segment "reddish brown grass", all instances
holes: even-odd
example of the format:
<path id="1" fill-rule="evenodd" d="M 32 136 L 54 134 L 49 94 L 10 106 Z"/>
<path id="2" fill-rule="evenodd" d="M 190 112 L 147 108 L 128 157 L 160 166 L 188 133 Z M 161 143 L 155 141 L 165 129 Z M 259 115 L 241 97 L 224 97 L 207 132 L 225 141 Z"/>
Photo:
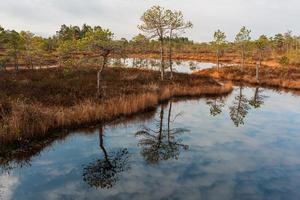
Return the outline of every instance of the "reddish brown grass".
<path id="1" fill-rule="evenodd" d="M 209 52 L 203 51 L 205 52 L 197 53 L 186 53 L 188 52 L 182 53 L 176 53 L 171 57 L 176 60 L 199 61 L 211 62 L 216 63 L 217 59 L 215 53 L 216 52 L 212 52 L 208 51 Z M 237 53 L 231 52 L 227 52 L 221 57 L 220 58 L 220 62 L 225 63 L 241 63 L 241 59 L 239 54 Z M 161 54 L 157 53 L 148 53 L 146 54 L 129 54 L 128 56 L 132 58 L 144 58 L 144 59 L 148 58 L 152 58 L 159 59 Z M 274 67 L 280 67 L 280 65 L 277 58 L 272 58 L 272 57 L 267 60 L 263 61 L 262 64 L 263 66 Z M 252 58 L 253 57 L 248 57 L 245 61 L 246 64 L 250 66 L 255 66 L 257 62 L 257 60 Z"/>
<path id="2" fill-rule="evenodd" d="M 135 73 L 135 76 L 131 75 L 129 79 L 135 78 L 129 81 L 118 70 L 112 71 L 108 70 L 107 73 L 113 75 L 112 82 L 109 81 L 110 77 L 106 76 L 106 82 L 107 86 L 105 94 L 101 99 L 97 98 L 92 94 L 86 93 L 85 89 L 89 91 L 96 91 L 78 84 L 70 85 L 64 85 L 61 81 L 61 86 L 56 85 L 56 79 L 47 83 L 48 87 L 56 89 L 57 96 L 53 97 L 49 96 L 50 104 L 44 97 L 45 93 L 51 94 L 52 90 L 43 92 L 44 86 L 36 85 L 33 84 L 31 75 L 21 74 L 14 83 L 15 88 L 9 88 L 13 91 L 2 89 L 7 98 L 0 99 L 0 138 L 1 144 L 20 143 L 29 140 L 43 138 L 47 136 L 51 131 L 59 129 L 80 127 L 87 124 L 107 122 L 123 116 L 127 116 L 156 107 L 160 102 L 165 101 L 173 97 L 182 97 L 221 94 L 229 93 L 232 89 L 232 84 L 221 85 L 206 76 L 186 75 L 176 74 L 175 79 L 171 81 L 160 82 L 156 80 L 157 75 L 156 72 L 148 72 L 129 70 L 130 74 Z M 23 90 L 24 78 L 26 81 L 26 86 L 30 85 L 34 95 L 30 98 L 31 91 Z M 78 76 L 87 81 L 88 86 L 89 82 L 85 76 L 91 77 L 90 72 L 86 72 L 86 75 L 78 74 Z M 57 97 L 61 97 L 67 101 L 69 98 L 71 103 L 63 102 Z M 72 82 L 68 76 L 64 82 Z M 69 93 L 65 93 L 66 88 L 68 88 Z M 53 75 L 46 74 L 48 77 Z M 76 81 L 83 82 L 80 79 Z M 45 83 L 38 82 L 42 85 Z M 77 94 L 78 98 L 73 94 Z M 128 70 L 123 73 L 128 73 Z"/>
<path id="3" fill-rule="evenodd" d="M 300 90 L 300 68 L 294 67 L 285 68 L 271 67 L 261 67 L 259 74 L 259 81 L 256 80 L 256 71 L 255 67 L 246 67 L 243 72 L 237 67 L 226 67 L 219 69 L 210 69 L 202 70 L 195 73 L 202 75 L 206 75 L 216 79 L 231 81 L 240 81 L 251 84 L 266 86 L 298 90 Z"/>

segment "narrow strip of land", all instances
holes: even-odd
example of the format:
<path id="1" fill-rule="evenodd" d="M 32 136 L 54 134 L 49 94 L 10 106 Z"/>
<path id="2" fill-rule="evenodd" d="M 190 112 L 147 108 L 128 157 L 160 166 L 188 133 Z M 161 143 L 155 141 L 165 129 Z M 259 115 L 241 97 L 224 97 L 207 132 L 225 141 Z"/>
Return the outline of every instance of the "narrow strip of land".
<path id="1" fill-rule="evenodd" d="M 121 116 L 126 116 L 153 108 L 159 103 L 174 97 L 181 97 L 224 94 L 229 93 L 232 89 L 231 83 L 222 85 L 206 75 L 192 75 L 175 73 L 171 81 L 168 77 L 165 81 L 160 81 L 158 72 L 147 70 L 116 68 L 106 68 L 103 73 L 103 77 L 100 82 L 100 91 L 97 90 L 96 79 L 97 81 L 97 69 L 93 68 L 79 68 L 75 69 L 63 68 L 51 68 L 53 69 L 33 70 L 20 70 L 17 74 L 13 72 L 7 72 L 0 77 L 0 89 L 1 93 L 0 106 L 0 137 L 2 145 L 12 143 L 23 144 L 30 140 L 47 137 L 53 131 L 68 128 L 74 128 L 88 125 L 94 123 L 105 122 L 113 120 Z M 166 77 L 171 76 L 167 72 Z"/>
<path id="2" fill-rule="evenodd" d="M 219 69 L 215 68 L 207 69 L 196 72 L 196 74 L 209 76 L 213 78 L 225 81 L 230 81 L 246 83 L 264 86 L 276 87 L 281 88 L 289 89 L 300 90 L 300 69 L 296 67 L 283 68 L 275 67 L 267 67 L 265 66 L 258 69 L 254 67 L 248 66 L 242 69 L 236 66 L 231 67 L 223 67 Z"/>

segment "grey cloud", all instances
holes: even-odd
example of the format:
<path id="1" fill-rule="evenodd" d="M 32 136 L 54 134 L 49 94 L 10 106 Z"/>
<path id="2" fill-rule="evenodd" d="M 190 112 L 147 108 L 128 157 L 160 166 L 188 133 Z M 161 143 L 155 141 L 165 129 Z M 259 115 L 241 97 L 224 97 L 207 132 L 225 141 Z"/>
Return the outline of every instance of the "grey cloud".
<path id="1" fill-rule="evenodd" d="M 160 5 L 172 9 L 182 10 L 186 18 L 190 20 L 195 24 L 193 30 L 187 32 L 186 35 L 197 41 L 209 41 L 212 37 L 212 33 L 217 29 L 223 29 L 227 34 L 229 39 L 233 39 L 235 34 L 241 26 L 245 25 L 253 30 L 252 34 L 254 38 L 261 34 L 273 35 L 279 32 L 284 32 L 289 29 L 294 30 L 299 34 L 300 26 L 298 19 L 300 15 L 297 9 L 300 5 L 300 2 L 296 0 L 289 0 L 285 1 L 277 0 L 254 0 L 250 1 L 240 0 L 170 0 L 147 0 L 143 1 L 139 0 L 91 0 L 87 1 L 77 0 L 24 0 L 20 1 L 14 0 L 0 0 L 0 24 L 10 29 L 23 30 L 28 30 L 45 35 L 53 35 L 62 23 L 79 25 L 83 23 L 88 23 L 94 25 L 100 25 L 111 29 L 115 33 L 117 37 L 125 37 L 129 38 L 138 33 L 137 27 L 140 17 L 145 10 L 153 5 Z"/>

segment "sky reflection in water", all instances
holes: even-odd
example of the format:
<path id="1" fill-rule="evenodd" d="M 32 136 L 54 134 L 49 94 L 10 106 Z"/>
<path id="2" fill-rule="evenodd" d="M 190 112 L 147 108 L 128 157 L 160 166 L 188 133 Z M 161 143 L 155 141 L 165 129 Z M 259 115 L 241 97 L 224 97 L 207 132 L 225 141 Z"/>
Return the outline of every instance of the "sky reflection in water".
<path id="1" fill-rule="evenodd" d="M 237 87 L 233 93 L 227 97 L 173 102 L 158 107 L 155 113 L 149 114 L 141 121 L 135 120 L 125 124 L 109 125 L 87 132 L 77 132 L 68 136 L 65 140 L 56 141 L 51 145 L 42 150 L 38 156 L 33 156 L 28 164 L 23 167 L 16 167 L 8 171 L 4 169 L 0 176 L 0 199 L 141 199 L 300 199 L 300 173 L 300 108 L 299 98 L 289 93 L 280 93 L 266 89 Z"/>
<path id="2" fill-rule="evenodd" d="M 160 59 L 136 58 L 118 59 L 120 58 L 116 59 L 111 59 L 110 62 L 110 66 L 113 67 L 119 67 L 121 66 L 131 68 L 149 69 L 154 70 L 160 70 Z M 214 67 L 216 67 L 216 64 L 208 62 L 192 61 L 176 60 L 172 62 L 173 72 L 187 73 L 189 74 L 196 70 L 206 69 Z M 221 66 L 231 65 L 234 63 L 230 63 L 224 64 L 226 63 L 221 63 Z M 166 71 L 170 71 L 169 67 L 168 69 L 167 67 Z M 169 65 L 169 62 L 165 64 Z"/>

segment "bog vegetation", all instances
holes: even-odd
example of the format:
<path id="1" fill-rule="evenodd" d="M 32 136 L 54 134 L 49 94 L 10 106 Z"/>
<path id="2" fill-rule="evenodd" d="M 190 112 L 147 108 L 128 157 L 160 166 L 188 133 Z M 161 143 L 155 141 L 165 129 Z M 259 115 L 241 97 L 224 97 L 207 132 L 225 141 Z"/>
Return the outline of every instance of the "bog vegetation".
<path id="1" fill-rule="evenodd" d="M 92 123 L 101 122 L 114 119 L 120 116 L 129 115 L 152 107 L 163 101 L 176 96 L 195 96 L 227 93 L 231 91 L 231 84 L 222 85 L 215 81 L 210 74 L 201 74 L 189 75 L 174 73 L 173 66 L 173 59 L 208 59 L 216 61 L 219 69 L 220 61 L 232 61 L 237 58 L 240 62 L 240 72 L 248 72 L 246 65 L 257 63 L 259 68 L 268 60 L 278 63 L 281 67 L 300 66 L 300 37 L 294 36 L 291 31 L 269 38 L 263 35 L 256 39 L 251 39 L 251 30 L 243 26 L 238 33 L 234 41 L 227 41 L 225 33 L 218 29 L 213 35 L 213 41 L 209 43 L 200 43 L 192 41 L 182 35 L 194 25 L 184 18 L 182 12 L 165 9 L 159 6 L 153 6 L 144 13 L 138 26 L 141 33 L 129 40 L 123 38 L 117 39 L 111 30 L 98 26 L 92 26 L 85 24 L 81 26 L 63 25 L 53 36 L 46 38 L 39 36 L 27 31 L 18 32 L 0 27 L 0 143 L 9 143 L 24 144 L 28 141 L 46 136 L 51 131 L 66 128 L 72 128 Z M 135 56 L 160 57 L 160 72 L 132 69 L 106 68 L 112 59 L 116 61 Z"/>
<path id="2" fill-rule="evenodd" d="M 167 100 L 173 97 L 182 97 L 208 95 L 223 94 L 229 93 L 232 89 L 231 84 L 222 85 L 207 76 L 192 75 L 175 73 L 172 81 L 167 81 L 161 82 L 159 76 L 159 72 L 136 69 L 108 68 L 103 71 L 105 75 L 101 81 L 101 98 L 93 92 L 96 90 L 94 82 L 94 78 L 97 71 L 95 68 L 82 68 L 72 71 L 65 74 L 62 67 L 38 71 L 21 70 L 16 76 L 14 72 L 7 72 L 0 80 L 0 88 L 2 95 L 0 101 L 0 141 L 6 143 L 15 143 L 22 145 L 33 139 L 40 139 L 46 136 L 51 131 L 67 128 L 74 128 L 100 122 L 104 122 L 153 108 L 160 102 Z"/>
<path id="3" fill-rule="evenodd" d="M 62 66 L 99 65 L 99 68 L 105 67 L 108 57 L 114 56 L 115 57 L 124 58 L 133 54 L 159 54 L 162 61 L 167 57 L 169 62 L 161 62 L 163 75 L 165 68 L 172 68 L 172 54 L 206 54 L 219 62 L 221 57 L 225 60 L 231 57 L 239 58 L 241 62 L 241 68 L 247 59 L 261 63 L 262 61 L 271 60 L 275 61 L 282 66 L 287 66 L 292 65 L 299 66 L 300 62 L 300 36 L 293 35 L 292 30 L 285 33 L 279 33 L 271 37 L 262 35 L 254 40 L 251 36 L 251 30 L 244 26 L 237 34 L 234 41 L 226 41 L 226 34 L 219 29 L 212 35 L 213 41 L 209 42 L 194 42 L 185 37 L 182 37 L 184 32 L 193 26 L 191 22 L 184 19 L 182 12 L 165 9 L 159 6 L 154 6 L 145 12 L 141 18 L 141 23 L 137 26 L 142 32 L 129 40 L 125 38 L 117 39 L 112 31 L 100 26 L 92 26 L 85 24 L 81 26 L 66 25 L 62 25 L 55 35 L 47 38 L 39 36 L 27 31 L 18 32 L 14 30 L 10 30 L 0 27 L 0 66 L 1 70 L 5 70 L 9 67 L 14 67 L 17 71 L 21 66 L 26 68 L 43 67 L 57 65 Z"/>

